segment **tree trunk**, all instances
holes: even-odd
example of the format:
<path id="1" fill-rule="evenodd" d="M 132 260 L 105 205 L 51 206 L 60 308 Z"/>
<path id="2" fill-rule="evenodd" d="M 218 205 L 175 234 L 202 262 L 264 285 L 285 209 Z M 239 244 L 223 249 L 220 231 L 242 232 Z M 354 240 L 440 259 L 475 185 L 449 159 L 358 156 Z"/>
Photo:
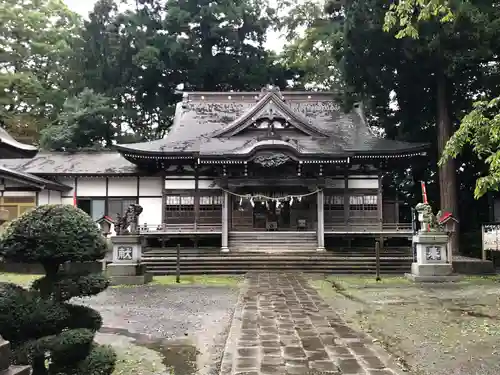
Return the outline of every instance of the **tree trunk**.
<path id="1" fill-rule="evenodd" d="M 453 128 L 449 113 L 447 91 L 447 81 L 443 70 L 437 74 L 437 120 L 438 154 L 438 159 L 442 154 L 447 142 L 453 133 Z M 450 212 L 458 219 L 457 191 L 455 159 L 449 159 L 445 164 L 439 167 L 440 208 L 442 210 Z M 449 243 L 453 254 L 459 254 L 459 231 L 457 224 L 456 230 L 452 235 Z"/>

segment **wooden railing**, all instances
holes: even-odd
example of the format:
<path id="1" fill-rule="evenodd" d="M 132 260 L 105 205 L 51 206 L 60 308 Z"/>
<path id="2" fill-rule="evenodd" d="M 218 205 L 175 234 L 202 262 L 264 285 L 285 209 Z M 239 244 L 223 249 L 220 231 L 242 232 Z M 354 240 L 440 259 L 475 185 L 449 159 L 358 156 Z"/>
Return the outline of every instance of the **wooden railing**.
<path id="1" fill-rule="evenodd" d="M 198 223 L 195 227 L 195 223 L 183 224 L 169 224 L 165 223 L 160 225 L 154 224 L 142 224 L 139 228 L 141 234 L 154 233 L 212 233 L 216 234 L 221 232 L 222 228 L 222 224 L 210 224 Z"/>
<path id="2" fill-rule="evenodd" d="M 325 232 L 343 232 L 362 233 L 385 232 L 395 232 L 412 233 L 412 223 L 376 223 L 370 222 L 366 223 L 358 222 L 356 223 L 325 223 Z"/>
<path id="3" fill-rule="evenodd" d="M 342 223 L 325 223 L 325 233 L 364 233 L 368 234 L 373 233 L 398 233 L 411 234 L 412 230 L 412 223 L 346 223 Z M 140 234 L 178 233 L 183 234 L 193 233 L 208 234 L 217 234 L 222 232 L 222 224 L 204 223 L 198 223 L 195 227 L 194 223 L 183 224 L 177 223 L 163 224 L 144 224 L 140 226 Z M 244 231 L 250 231 L 253 229 L 249 228 Z M 293 232 L 293 229 L 288 230 Z"/>

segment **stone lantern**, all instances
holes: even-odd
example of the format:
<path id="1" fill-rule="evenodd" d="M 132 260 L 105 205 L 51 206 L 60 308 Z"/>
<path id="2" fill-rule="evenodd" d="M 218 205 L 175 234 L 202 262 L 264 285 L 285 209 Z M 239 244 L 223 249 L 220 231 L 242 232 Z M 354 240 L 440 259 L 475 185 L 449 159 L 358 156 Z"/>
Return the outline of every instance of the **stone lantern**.
<path id="1" fill-rule="evenodd" d="M 456 232 L 457 226 L 459 222 L 450 212 L 443 212 L 438 220 L 444 231 L 450 234 Z"/>
<path id="2" fill-rule="evenodd" d="M 96 222 L 99 226 L 103 235 L 106 237 L 110 235 L 111 233 L 111 229 L 114 224 L 114 220 L 108 216 L 104 216 L 99 219 Z"/>

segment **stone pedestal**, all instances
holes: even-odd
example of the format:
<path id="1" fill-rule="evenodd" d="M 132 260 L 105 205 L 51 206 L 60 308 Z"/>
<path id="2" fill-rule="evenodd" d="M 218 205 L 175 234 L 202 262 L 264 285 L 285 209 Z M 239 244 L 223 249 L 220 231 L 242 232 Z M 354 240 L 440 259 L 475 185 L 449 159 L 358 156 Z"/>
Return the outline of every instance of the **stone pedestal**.
<path id="1" fill-rule="evenodd" d="M 412 263 L 411 272 L 405 276 L 413 281 L 424 282 L 441 282 L 456 281 L 461 278 L 453 273 L 451 259 L 448 259 L 448 253 L 447 249 L 448 241 L 448 237 L 446 233 L 440 232 L 421 232 L 413 237 L 413 243 L 416 248 L 416 262 Z"/>
<path id="2" fill-rule="evenodd" d="M 141 264 L 142 250 L 142 243 L 140 235 L 118 235 L 110 238 L 113 245 L 113 256 L 112 263 L 108 265 L 106 269 L 107 275 L 110 279 L 112 285 L 139 285 L 149 283 L 152 279 L 152 275 L 147 273 L 145 266 Z"/>
<path id="3" fill-rule="evenodd" d="M 10 347 L 10 343 L 3 339 L 0 335 L 0 374 L 11 375 L 31 375 L 31 367 L 27 366 L 10 366 L 10 358 L 11 354 Z"/>

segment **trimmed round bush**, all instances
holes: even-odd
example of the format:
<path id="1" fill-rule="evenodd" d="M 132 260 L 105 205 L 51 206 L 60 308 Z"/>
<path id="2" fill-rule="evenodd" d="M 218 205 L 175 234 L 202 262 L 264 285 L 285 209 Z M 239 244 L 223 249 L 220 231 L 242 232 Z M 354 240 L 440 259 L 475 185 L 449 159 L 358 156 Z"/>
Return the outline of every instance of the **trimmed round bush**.
<path id="1" fill-rule="evenodd" d="M 68 303 L 72 298 L 96 295 L 109 287 L 109 280 L 102 274 L 94 274 L 84 271 L 76 271 L 75 263 L 95 261 L 104 258 L 107 250 L 107 243 L 94 222 L 86 213 L 72 206 L 66 205 L 45 205 L 26 213 L 10 223 L 0 237 L 0 255 L 8 261 L 43 264 L 45 276 L 35 281 L 29 290 L 10 284 L 0 284 L 0 335 L 12 342 L 14 364 L 30 364 L 33 369 L 32 375 L 110 375 L 114 369 L 116 357 L 111 347 L 103 347 L 94 343 L 94 335 L 102 325 L 102 318 L 98 312 L 88 307 Z"/>
<path id="2" fill-rule="evenodd" d="M 51 271 L 68 261 L 77 262 L 94 261 L 104 258 L 107 247 L 106 242 L 92 218 L 83 211 L 70 205 L 42 205 L 22 215 L 7 225 L 0 242 L 0 255 L 9 261 L 24 263 L 40 263 L 46 268 L 46 272 Z"/>

